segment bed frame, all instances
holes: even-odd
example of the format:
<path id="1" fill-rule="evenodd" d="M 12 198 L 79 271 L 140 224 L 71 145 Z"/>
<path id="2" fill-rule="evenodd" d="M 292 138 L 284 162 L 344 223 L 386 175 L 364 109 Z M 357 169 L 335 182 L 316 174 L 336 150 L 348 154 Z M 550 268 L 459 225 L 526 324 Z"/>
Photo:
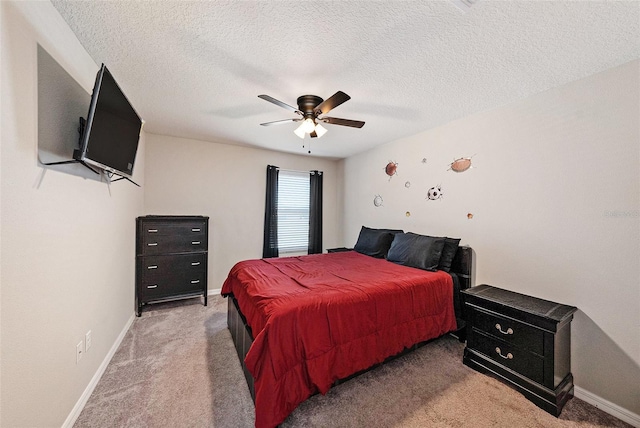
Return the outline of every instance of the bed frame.
<path id="1" fill-rule="evenodd" d="M 255 402 L 255 394 L 254 381 L 253 377 L 246 367 L 244 361 L 246 355 L 254 340 L 251 329 L 246 323 L 246 319 L 240 310 L 237 301 L 232 294 L 228 298 L 228 311 L 227 322 L 244 374 L 252 398 Z M 452 264 L 451 273 L 455 273 L 459 280 L 459 289 L 462 290 L 474 286 L 475 282 L 475 253 L 471 247 L 461 246 L 458 250 Z M 395 355 L 388 358 L 382 363 L 373 366 L 367 369 L 335 382 L 334 386 L 372 369 L 390 360 L 397 358 L 422 346 L 430 341 L 424 341 L 416 344 Z M 464 319 L 458 319 L 458 329 L 454 332 L 450 333 L 461 341 L 466 340 Z M 460 298 L 460 310 L 465 309 Z"/>

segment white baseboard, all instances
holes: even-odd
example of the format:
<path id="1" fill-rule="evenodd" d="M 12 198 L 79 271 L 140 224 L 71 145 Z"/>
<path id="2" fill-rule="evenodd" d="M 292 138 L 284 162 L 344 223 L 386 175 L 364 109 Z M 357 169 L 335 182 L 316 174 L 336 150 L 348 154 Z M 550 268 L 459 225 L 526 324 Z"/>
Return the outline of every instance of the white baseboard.
<path id="1" fill-rule="evenodd" d="M 124 338 L 127 332 L 131 326 L 135 318 L 135 314 L 132 314 L 106 356 L 89 383 L 81 396 L 63 424 L 61 428 L 72 428 L 91 395 L 105 371 L 110 362 Z"/>
<path id="2" fill-rule="evenodd" d="M 216 288 L 218 289 L 209 289 L 207 294 L 208 296 L 215 295 L 219 295 L 221 292 L 221 288 Z"/>
<path id="3" fill-rule="evenodd" d="M 640 415 L 634 413 L 588 391 L 577 386 L 574 386 L 574 396 L 586 402 L 623 421 L 635 427 L 640 428 Z"/>

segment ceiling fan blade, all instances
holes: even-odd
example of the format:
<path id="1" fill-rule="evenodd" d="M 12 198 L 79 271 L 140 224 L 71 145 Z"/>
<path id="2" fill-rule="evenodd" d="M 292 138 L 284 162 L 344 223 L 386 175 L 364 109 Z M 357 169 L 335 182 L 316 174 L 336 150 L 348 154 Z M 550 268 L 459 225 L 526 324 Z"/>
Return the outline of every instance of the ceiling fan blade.
<path id="1" fill-rule="evenodd" d="M 315 107 L 314 112 L 317 115 L 321 114 L 325 114 L 336 107 L 349 100 L 351 97 L 342 91 L 338 91 L 333 95 L 329 98 L 325 100 L 317 106 Z"/>
<path id="2" fill-rule="evenodd" d="M 276 125 L 294 122 L 298 122 L 302 120 L 302 118 L 291 118 L 293 119 L 289 119 L 274 121 L 270 122 L 262 123 L 259 125 L 266 126 Z"/>
<path id="3" fill-rule="evenodd" d="M 361 128 L 364 126 L 365 122 L 331 117 L 323 117 L 321 120 L 326 123 L 337 125 L 353 127 L 357 128 Z"/>
<path id="4" fill-rule="evenodd" d="M 258 97 L 264 100 L 272 103 L 286 109 L 294 112 L 298 114 L 303 115 L 301 111 L 294 107 L 276 99 L 268 95 L 259 95 Z"/>

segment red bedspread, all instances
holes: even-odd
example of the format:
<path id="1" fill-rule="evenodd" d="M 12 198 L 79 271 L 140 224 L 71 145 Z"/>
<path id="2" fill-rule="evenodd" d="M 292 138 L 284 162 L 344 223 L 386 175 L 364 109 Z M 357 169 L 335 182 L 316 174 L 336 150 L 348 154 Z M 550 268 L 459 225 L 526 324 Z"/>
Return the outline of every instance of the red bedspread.
<path id="1" fill-rule="evenodd" d="M 416 343 L 440 336 L 456 328 L 453 300 L 453 286 L 451 276 L 444 272 L 430 272 L 398 265 L 351 251 L 307 256 L 241 261 L 232 268 L 222 288 L 222 295 L 234 294 L 252 332 L 255 340 L 246 357 L 245 363 L 255 380 L 256 427 L 273 427 L 279 424 L 303 401 L 318 390 L 324 395 L 335 381 L 372 366 Z"/>

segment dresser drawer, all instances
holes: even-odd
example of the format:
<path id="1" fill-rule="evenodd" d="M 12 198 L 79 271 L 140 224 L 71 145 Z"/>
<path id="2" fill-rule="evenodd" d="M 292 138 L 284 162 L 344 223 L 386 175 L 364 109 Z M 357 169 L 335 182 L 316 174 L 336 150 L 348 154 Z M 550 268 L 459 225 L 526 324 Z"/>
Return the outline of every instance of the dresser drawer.
<path id="1" fill-rule="evenodd" d="M 187 220 L 183 221 L 144 221 L 142 228 L 142 233 L 146 236 L 172 235 L 195 234 L 204 234 L 206 230 L 206 224 L 204 221 L 194 220 Z"/>
<path id="2" fill-rule="evenodd" d="M 182 287 L 189 285 L 183 281 L 177 281 L 173 282 L 169 280 L 165 279 L 156 282 L 143 285 L 143 289 L 141 291 L 141 297 L 147 302 L 159 299 L 171 298 L 187 294 L 202 294 L 203 290 L 203 277 L 196 280 L 198 284 L 197 288 L 194 288 L 192 283 L 190 287 Z"/>
<path id="3" fill-rule="evenodd" d="M 197 224 L 182 225 L 171 227 L 163 227 L 153 224 L 151 225 L 145 225 L 141 251 L 145 255 L 188 252 L 195 252 L 208 251 L 206 228 L 202 227 L 196 227 Z"/>
<path id="4" fill-rule="evenodd" d="M 141 281 L 139 285 L 142 296 L 149 299 L 154 299 L 174 295 L 202 291 L 205 285 L 206 265 L 206 254 L 183 254 L 185 255 L 161 256 L 151 256 L 141 258 L 139 268 Z"/>
<path id="5" fill-rule="evenodd" d="M 485 334 L 474 327 L 469 335 L 467 346 L 485 355 L 494 361 L 538 383 L 542 384 L 544 379 L 544 362 L 543 358 L 539 356 L 501 340 Z"/>
<path id="6" fill-rule="evenodd" d="M 473 311 L 473 327 L 517 347 L 533 352 L 541 356 L 544 355 L 544 335 L 543 331 L 535 327 L 499 315 L 474 308 Z"/>

